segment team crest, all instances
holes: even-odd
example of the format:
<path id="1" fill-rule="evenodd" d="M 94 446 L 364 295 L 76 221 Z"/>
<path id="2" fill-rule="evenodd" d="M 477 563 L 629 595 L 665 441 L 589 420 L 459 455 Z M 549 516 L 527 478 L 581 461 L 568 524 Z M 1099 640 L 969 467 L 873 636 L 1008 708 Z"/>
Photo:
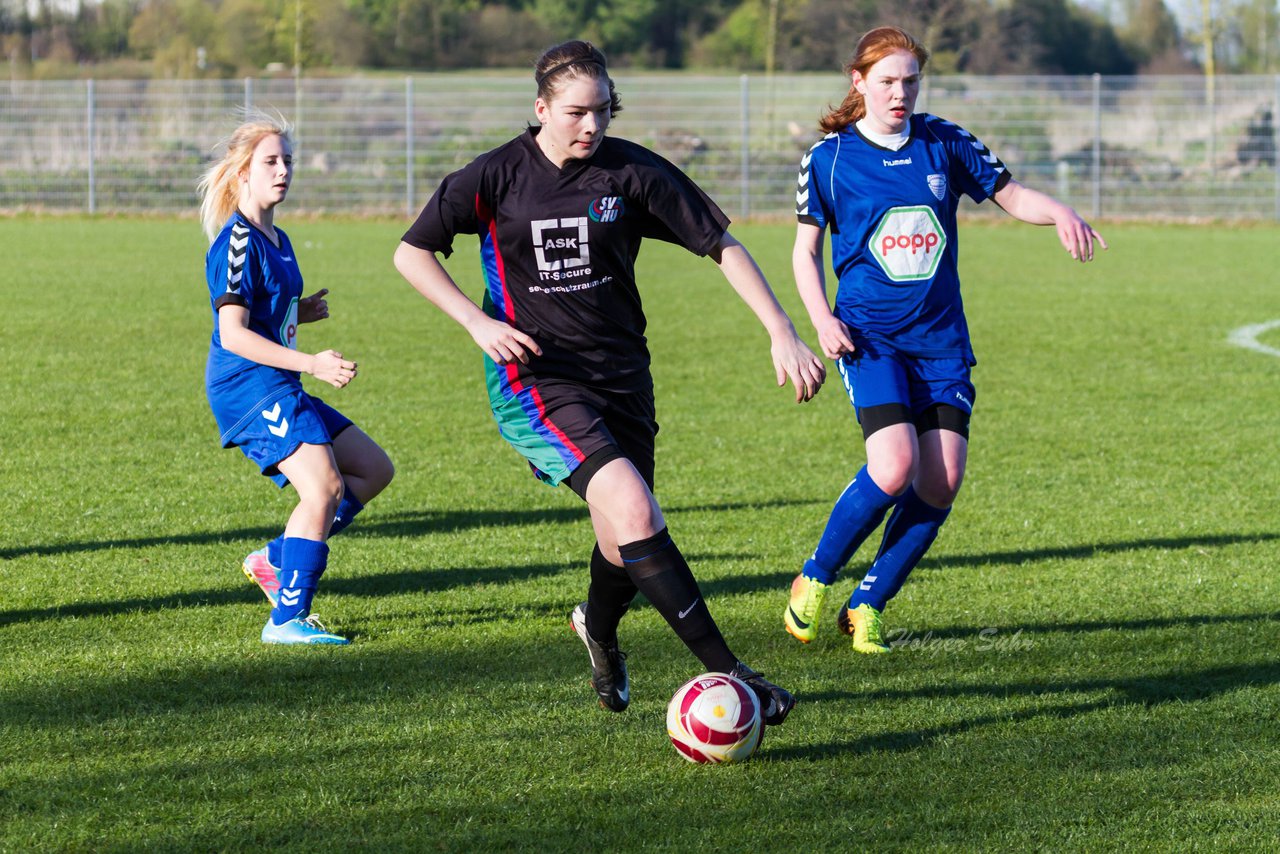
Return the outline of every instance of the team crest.
<path id="1" fill-rule="evenodd" d="M 623 205 L 621 197 L 611 196 L 606 196 L 594 200 L 589 207 L 589 216 L 594 222 L 607 223 L 615 222 L 623 213 Z"/>
<path id="2" fill-rule="evenodd" d="M 943 200 L 946 194 L 947 185 L 945 175 L 939 174 L 931 174 L 926 177 L 926 182 L 930 190 L 939 201 Z"/>

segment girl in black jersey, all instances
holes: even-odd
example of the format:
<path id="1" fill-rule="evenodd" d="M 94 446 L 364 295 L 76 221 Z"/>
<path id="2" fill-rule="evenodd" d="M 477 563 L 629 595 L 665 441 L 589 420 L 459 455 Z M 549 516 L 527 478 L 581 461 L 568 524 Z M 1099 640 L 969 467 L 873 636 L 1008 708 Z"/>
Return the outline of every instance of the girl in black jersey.
<path id="1" fill-rule="evenodd" d="M 811 399 L 826 376 L 823 364 L 801 340 L 748 251 L 727 232 L 728 218 L 694 183 L 669 162 L 639 145 L 604 135 L 613 114 L 622 109 L 602 53 L 587 42 L 571 41 L 548 50 L 535 64 L 537 126 L 446 177 L 396 249 L 395 266 L 420 293 L 465 328 L 484 353 L 491 406 L 503 436 L 528 460 L 536 475 L 551 484 L 566 483 L 588 503 L 597 541 L 591 557 L 588 599 L 573 610 L 570 621 L 591 656 L 594 687 L 604 708 L 621 712 L 629 702 L 628 676 L 615 629 L 637 591 L 641 590 L 708 670 L 731 673 L 746 681 L 761 698 L 766 724 L 780 724 L 794 705 L 794 697 L 741 663 L 727 646 L 680 551 L 673 542 L 653 493 L 656 422 L 643 315 L 633 267 L 643 237 L 656 237 L 710 257 L 769 332 L 778 385 L 792 381 L 798 403 Z M 457 234 L 478 234 L 486 286 L 482 308 L 461 292 L 436 257 L 450 255 Z"/>

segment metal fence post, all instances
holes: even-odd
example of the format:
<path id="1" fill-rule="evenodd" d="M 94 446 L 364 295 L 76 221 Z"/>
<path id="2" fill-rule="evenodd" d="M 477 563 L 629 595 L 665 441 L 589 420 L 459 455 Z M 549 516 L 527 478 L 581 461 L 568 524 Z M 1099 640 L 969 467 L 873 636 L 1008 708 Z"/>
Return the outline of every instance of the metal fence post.
<path id="1" fill-rule="evenodd" d="M 413 98 L 413 78 L 406 76 L 405 81 L 406 169 L 405 173 L 406 181 L 406 194 L 405 205 L 406 215 L 411 217 L 414 212 L 414 199 L 415 195 L 414 180 L 414 121 Z"/>
<path id="2" fill-rule="evenodd" d="M 1101 156 L 1102 129 L 1101 124 L 1101 75 L 1095 72 L 1092 76 L 1094 129 L 1093 138 L 1092 163 L 1092 189 L 1091 216 L 1096 219 L 1101 215 L 1101 177 L 1102 173 Z"/>
<path id="3" fill-rule="evenodd" d="M 93 216 L 96 212 L 95 140 L 95 99 L 94 80 L 91 78 L 86 81 L 87 109 L 86 119 L 87 131 L 87 197 L 88 213 Z"/>
<path id="4" fill-rule="evenodd" d="M 1211 185 L 1216 178 L 1217 140 L 1216 117 L 1216 76 L 1209 74 L 1206 78 L 1206 110 L 1209 122 L 1208 131 L 1208 140 L 1206 154 L 1206 164 Z"/>
<path id="5" fill-rule="evenodd" d="M 251 77 L 244 77 L 244 108 L 247 113 L 252 107 L 253 102 L 252 79 Z"/>
<path id="6" fill-rule="evenodd" d="M 302 128 L 302 78 L 294 76 L 294 112 L 291 123 L 294 130 L 294 155 L 297 159 L 303 147 L 304 135 Z"/>
<path id="7" fill-rule="evenodd" d="M 741 218 L 745 220 L 750 216 L 750 155 L 749 146 L 750 142 L 749 127 L 749 76 L 743 73 L 740 77 L 741 111 L 741 177 L 740 181 L 741 191 Z"/>

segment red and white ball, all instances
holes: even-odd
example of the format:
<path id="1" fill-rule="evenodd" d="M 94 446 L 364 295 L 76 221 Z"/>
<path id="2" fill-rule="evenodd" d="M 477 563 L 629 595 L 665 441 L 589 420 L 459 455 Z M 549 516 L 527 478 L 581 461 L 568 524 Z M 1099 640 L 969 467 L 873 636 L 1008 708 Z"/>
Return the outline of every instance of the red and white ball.
<path id="1" fill-rule="evenodd" d="M 667 725 L 669 737 L 679 753 L 689 761 L 697 763 L 719 763 L 742 762 L 749 758 L 759 746 L 763 733 L 760 704 L 756 694 L 743 682 L 727 673 L 704 673 L 688 681 L 677 690 L 668 706 Z"/>

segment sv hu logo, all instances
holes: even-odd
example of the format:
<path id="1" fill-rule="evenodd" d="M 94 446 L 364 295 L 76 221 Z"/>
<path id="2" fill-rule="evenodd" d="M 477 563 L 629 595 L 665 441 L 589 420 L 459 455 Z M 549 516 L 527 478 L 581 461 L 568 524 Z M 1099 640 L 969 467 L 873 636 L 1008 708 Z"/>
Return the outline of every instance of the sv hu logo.
<path id="1" fill-rule="evenodd" d="M 591 219 L 596 222 L 605 223 L 613 223 L 623 214 L 624 208 L 621 197 L 611 196 L 605 196 L 593 201 L 588 212 Z"/>

